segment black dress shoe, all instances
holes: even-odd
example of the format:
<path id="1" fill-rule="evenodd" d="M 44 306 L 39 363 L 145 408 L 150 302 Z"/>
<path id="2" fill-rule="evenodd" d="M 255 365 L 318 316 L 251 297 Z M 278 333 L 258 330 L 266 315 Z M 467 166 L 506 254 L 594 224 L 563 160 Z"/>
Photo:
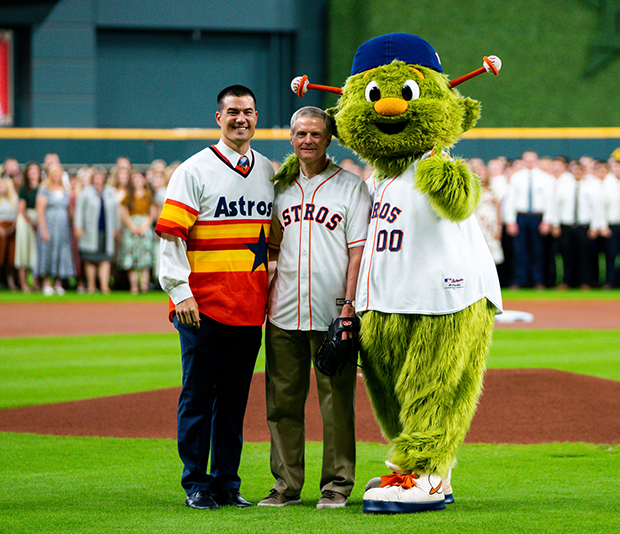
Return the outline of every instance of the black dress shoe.
<path id="1" fill-rule="evenodd" d="M 253 504 L 243 498 L 240 494 L 239 490 L 235 488 L 230 488 L 232 489 L 222 490 L 213 496 L 217 504 L 221 506 L 228 505 L 233 505 L 241 508 L 253 506 Z"/>
<path id="2" fill-rule="evenodd" d="M 186 506 L 197 509 L 216 509 L 220 507 L 218 505 L 209 492 L 205 491 L 198 491 L 188 495 L 186 499 Z"/>

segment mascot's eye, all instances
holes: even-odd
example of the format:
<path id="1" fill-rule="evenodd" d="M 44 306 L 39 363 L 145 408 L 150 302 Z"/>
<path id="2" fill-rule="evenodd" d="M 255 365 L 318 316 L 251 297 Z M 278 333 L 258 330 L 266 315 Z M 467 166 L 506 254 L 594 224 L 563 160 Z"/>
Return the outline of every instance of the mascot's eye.
<path id="1" fill-rule="evenodd" d="M 381 93 L 377 83 L 373 81 L 366 86 L 365 92 L 365 96 L 366 100 L 370 102 L 375 102 L 381 99 Z"/>
<path id="2" fill-rule="evenodd" d="M 418 85 L 415 81 L 410 79 L 406 81 L 403 87 L 402 91 L 402 95 L 404 99 L 408 101 L 418 99 L 420 95 L 420 90 Z"/>

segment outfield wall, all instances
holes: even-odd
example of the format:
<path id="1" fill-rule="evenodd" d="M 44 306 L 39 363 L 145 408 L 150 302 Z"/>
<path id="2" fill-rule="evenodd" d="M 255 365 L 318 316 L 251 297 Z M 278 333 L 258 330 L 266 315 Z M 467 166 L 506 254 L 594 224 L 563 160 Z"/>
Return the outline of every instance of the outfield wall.
<path id="1" fill-rule="evenodd" d="M 206 146 L 217 141 L 220 135 L 220 129 L 101 129 L 79 128 L 12 128 L 0 130 L 0 162 L 9 157 L 15 157 L 21 163 L 33 160 L 41 162 L 47 152 L 56 152 L 65 164 L 112 164 L 119 155 L 127 155 L 135 164 L 145 164 L 159 158 L 169 162 L 185 159 Z M 452 151 L 454 155 L 466 158 L 480 157 L 486 161 L 497 156 L 505 156 L 511 159 L 518 157 L 526 150 L 535 150 L 542 156 L 563 155 L 571 159 L 587 155 L 600 159 L 607 159 L 614 150 L 620 146 L 620 128 L 516 128 L 512 129 L 496 128 L 479 128 L 466 133 Z M 258 129 L 252 143 L 253 147 L 271 159 L 280 161 L 292 151 L 289 141 L 289 131 L 285 129 Z M 341 146 L 335 139 L 327 153 L 337 160 L 347 157 L 357 159 L 349 150 Z"/>

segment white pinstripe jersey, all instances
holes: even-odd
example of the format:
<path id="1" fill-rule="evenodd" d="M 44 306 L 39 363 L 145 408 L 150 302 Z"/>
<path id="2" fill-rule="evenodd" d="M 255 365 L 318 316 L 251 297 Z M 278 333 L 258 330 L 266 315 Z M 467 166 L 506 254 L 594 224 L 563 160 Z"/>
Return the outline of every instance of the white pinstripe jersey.
<path id="1" fill-rule="evenodd" d="M 495 265 L 474 215 L 461 222 L 455 223 L 439 217 L 433 210 L 426 196 L 414 188 L 415 163 L 400 175 L 377 182 L 372 179 L 369 187 L 374 194 L 369 230 L 360 268 L 356 298 L 356 312 L 374 310 L 389 313 L 436 315 L 454 313 L 485 297 L 489 299 L 501 314 L 501 293 Z"/>
<path id="2" fill-rule="evenodd" d="M 273 281 L 268 304 L 268 317 L 273 324 L 285 330 L 326 331 L 332 319 L 340 315 L 342 304 L 337 303 L 338 299 L 344 300 L 348 265 L 348 248 L 364 246 L 367 233 L 370 208 L 370 197 L 365 183 L 357 176 L 330 162 L 325 171 L 309 180 L 301 175 L 293 184 L 285 188 L 276 184 L 275 188 L 274 219 L 271 226 L 272 234 L 269 240 L 270 248 L 279 248 L 276 276 Z"/>

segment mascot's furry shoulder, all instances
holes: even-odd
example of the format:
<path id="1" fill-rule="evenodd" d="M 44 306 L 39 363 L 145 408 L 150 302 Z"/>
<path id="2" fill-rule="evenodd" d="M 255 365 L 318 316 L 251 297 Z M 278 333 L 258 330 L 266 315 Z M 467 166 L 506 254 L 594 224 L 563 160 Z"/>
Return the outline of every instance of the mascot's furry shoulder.
<path id="1" fill-rule="evenodd" d="M 301 96 L 309 89 L 327 90 L 341 95 L 335 107 L 326 111 L 334 119 L 337 139 L 376 169 L 369 185 L 374 200 L 357 288 L 356 309 L 362 318 L 360 336 L 362 369 L 375 415 L 391 446 L 386 463 L 392 474 L 370 480 L 364 496 L 365 513 L 403 513 L 442 509 L 453 500 L 449 473 L 473 417 L 481 389 L 496 313 L 501 313 L 501 295 L 494 263 L 473 214 L 481 194 L 480 182 L 463 161 L 451 158 L 447 152 L 465 131 L 473 128 L 480 115 L 480 103 L 462 96 L 455 87 L 471 77 L 486 72 L 497 74 L 502 63 L 495 56 L 485 57 L 482 68 L 452 81 L 445 75 L 437 52 L 426 40 L 414 35 L 396 32 L 367 41 L 356 52 L 350 76 L 342 89 L 310 84 L 305 75 L 292 81 L 292 89 Z"/>

